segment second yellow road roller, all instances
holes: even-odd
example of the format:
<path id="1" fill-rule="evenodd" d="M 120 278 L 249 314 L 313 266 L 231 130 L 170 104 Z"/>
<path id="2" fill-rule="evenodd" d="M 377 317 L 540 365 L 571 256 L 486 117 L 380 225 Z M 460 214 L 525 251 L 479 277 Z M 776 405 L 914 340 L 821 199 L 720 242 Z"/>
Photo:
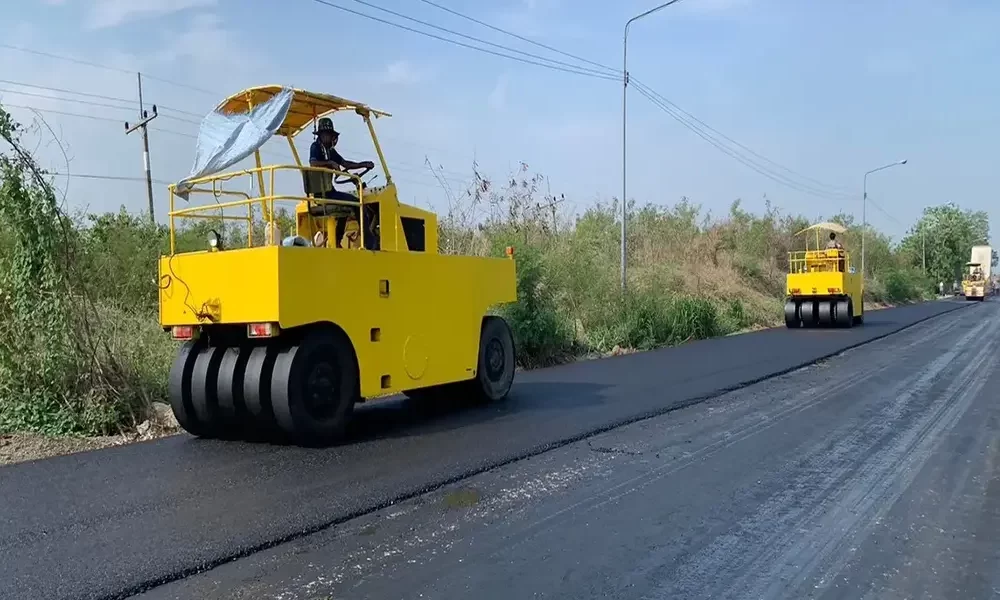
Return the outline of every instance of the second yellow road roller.
<path id="1" fill-rule="evenodd" d="M 789 269 L 786 280 L 786 299 L 784 307 L 784 317 L 787 328 L 836 327 L 846 328 L 862 324 L 864 319 L 863 292 L 863 277 L 852 263 L 851 254 L 836 237 L 846 232 L 845 227 L 833 222 L 821 222 L 795 233 L 804 237 L 806 250 L 789 252 Z M 821 232 L 828 232 L 827 241 L 820 237 Z M 810 238 L 814 238 L 814 246 L 810 248 Z"/>

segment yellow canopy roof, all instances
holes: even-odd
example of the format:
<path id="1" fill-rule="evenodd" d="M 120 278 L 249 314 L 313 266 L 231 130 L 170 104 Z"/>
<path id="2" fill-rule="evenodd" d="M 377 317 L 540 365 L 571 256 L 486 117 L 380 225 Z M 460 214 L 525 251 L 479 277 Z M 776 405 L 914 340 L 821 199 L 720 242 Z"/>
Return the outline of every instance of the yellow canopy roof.
<path id="1" fill-rule="evenodd" d="M 794 234 L 797 236 L 808 231 L 817 230 L 822 230 L 831 231 L 835 233 L 841 234 L 847 231 L 846 227 L 834 222 L 821 222 L 808 227 Z"/>
<path id="2" fill-rule="evenodd" d="M 368 114 L 376 116 L 392 116 L 387 113 L 373 109 L 361 103 L 331 95 L 307 91 L 295 88 L 290 109 L 283 123 L 276 133 L 278 135 L 293 137 L 312 126 L 314 120 L 333 112 L 344 110 L 352 110 L 364 115 Z M 282 91 L 285 86 L 277 85 L 267 85 L 246 89 L 223 100 L 215 109 L 225 114 L 240 114 L 249 112 L 252 106 L 256 106 L 269 100 Z"/>

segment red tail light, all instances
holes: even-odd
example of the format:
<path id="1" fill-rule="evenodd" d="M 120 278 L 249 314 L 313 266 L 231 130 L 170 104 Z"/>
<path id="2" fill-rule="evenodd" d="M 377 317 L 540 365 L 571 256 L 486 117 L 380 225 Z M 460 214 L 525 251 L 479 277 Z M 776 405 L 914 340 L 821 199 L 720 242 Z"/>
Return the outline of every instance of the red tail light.
<path id="1" fill-rule="evenodd" d="M 173 326 L 171 329 L 171 335 L 174 340 L 186 341 L 194 338 L 195 332 L 195 327 L 190 325 L 184 325 L 180 326 Z"/>
<path id="2" fill-rule="evenodd" d="M 276 336 L 278 332 L 278 328 L 275 324 L 267 322 L 269 323 L 252 323 L 248 325 L 248 337 L 253 338 L 268 338 Z"/>

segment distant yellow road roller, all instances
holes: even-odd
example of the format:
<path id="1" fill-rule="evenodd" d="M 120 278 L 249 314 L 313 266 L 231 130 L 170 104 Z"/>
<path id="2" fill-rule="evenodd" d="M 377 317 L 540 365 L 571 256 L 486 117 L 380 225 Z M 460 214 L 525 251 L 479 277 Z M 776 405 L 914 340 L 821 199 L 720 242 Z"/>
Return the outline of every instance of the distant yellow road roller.
<path id="1" fill-rule="evenodd" d="M 795 236 L 811 233 L 815 234 L 815 248 L 810 249 L 809 235 L 805 235 L 806 250 L 789 252 L 789 270 L 786 280 L 786 301 L 784 307 L 785 324 L 788 328 L 813 327 L 849 327 L 862 324 L 864 319 L 863 294 L 863 275 L 857 272 L 851 261 L 851 254 L 836 240 L 836 235 L 844 233 L 846 229 L 837 223 L 823 222 L 811 226 L 796 233 Z M 819 235 L 822 231 L 830 232 L 829 241 L 824 244 Z"/>
<path id="2" fill-rule="evenodd" d="M 516 300 L 516 272 L 512 247 L 500 258 L 439 255 L 437 218 L 433 213 L 401 203 L 372 122 L 388 114 L 340 97 L 282 86 L 265 86 L 246 89 L 224 100 L 202 121 L 195 161 L 190 176 L 170 186 L 170 252 L 158 260 L 160 325 L 182 344 L 169 374 L 170 405 L 181 426 L 195 436 L 226 439 L 280 439 L 303 445 L 327 444 L 343 437 L 356 403 L 404 393 L 435 398 L 439 393 L 493 402 L 506 397 L 514 380 L 516 355 L 510 326 L 490 309 Z M 339 136 L 332 121 L 335 113 L 360 116 L 386 183 L 374 188 L 361 178 L 377 164 L 345 160 L 334 147 Z M 180 253 L 176 248 L 176 222 L 185 219 L 212 219 L 238 228 L 240 244 L 212 229 L 202 249 Z M 265 165 L 261 161 L 261 146 L 274 136 L 286 137 L 295 165 Z M 282 232 L 275 210 L 279 203 L 294 205 L 294 231 Z M 317 138 L 304 165 L 293 138 L 309 129 Z M 257 162 L 254 168 L 224 171 L 252 155 Z M 336 190 L 336 183 L 352 185 L 349 191 Z"/>

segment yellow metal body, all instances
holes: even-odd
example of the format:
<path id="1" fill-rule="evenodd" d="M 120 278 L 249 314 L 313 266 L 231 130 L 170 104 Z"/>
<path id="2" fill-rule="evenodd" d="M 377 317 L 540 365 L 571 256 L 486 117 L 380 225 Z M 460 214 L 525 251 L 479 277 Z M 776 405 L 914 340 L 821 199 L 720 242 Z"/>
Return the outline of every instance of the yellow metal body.
<path id="1" fill-rule="evenodd" d="M 963 278 L 962 285 L 963 294 L 967 300 L 984 300 L 990 289 L 989 282 L 986 280 L 981 271 L 976 271 L 981 268 L 981 263 L 966 263 L 966 272 Z"/>
<path id="2" fill-rule="evenodd" d="M 863 285 L 860 273 L 853 272 L 850 253 L 841 249 L 823 249 L 793 252 L 789 252 L 789 272 L 787 276 L 787 295 L 792 299 L 823 298 L 846 296 L 852 298 L 853 316 L 861 315 L 863 309 L 862 295 Z"/>
<path id="3" fill-rule="evenodd" d="M 370 118 L 387 114 L 341 98 L 297 90 L 291 111 L 278 133 L 288 137 L 297 165 L 265 166 L 255 168 L 196 179 L 194 193 L 212 194 L 212 203 L 175 210 L 174 186 L 170 186 L 170 254 L 160 258 L 160 324 L 164 329 L 188 325 L 209 328 L 222 325 L 277 324 L 280 331 L 332 322 L 348 336 L 358 360 L 361 396 L 367 398 L 475 378 L 481 325 L 491 306 L 516 301 L 515 263 L 511 252 L 505 259 L 439 255 L 437 219 L 433 213 L 400 203 Z M 291 138 L 322 116 L 338 110 L 352 110 L 365 120 L 386 178 L 386 186 L 368 190 L 354 174 L 331 171 L 352 178 L 361 209 L 376 214 L 378 227 L 366 231 L 352 218 L 348 223 L 345 247 L 335 248 L 336 216 L 312 216 L 310 207 L 343 202 L 275 192 L 274 173 L 281 170 L 328 171 L 302 165 Z M 175 252 L 175 219 L 219 217 L 246 222 L 248 247 L 180 253 Z M 243 91 L 219 105 L 226 112 L 246 111 L 281 90 L 277 85 Z M 295 203 L 295 232 L 307 246 L 281 246 L 281 239 L 293 233 L 276 231 L 275 203 Z M 238 178 L 252 178 L 261 192 L 258 197 L 223 190 L 228 181 Z M 254 246 L 252 207 L 258 206 L 265 222 L 264 245 Z M 364 250 L 362 242 L 369 236 L 376 236 L 377 250 Z M 311 244 L 321 230 L 329 241 L 319 248 Z M 225 195 L 241 197 L 232 201 L 221 201 Z"/>

